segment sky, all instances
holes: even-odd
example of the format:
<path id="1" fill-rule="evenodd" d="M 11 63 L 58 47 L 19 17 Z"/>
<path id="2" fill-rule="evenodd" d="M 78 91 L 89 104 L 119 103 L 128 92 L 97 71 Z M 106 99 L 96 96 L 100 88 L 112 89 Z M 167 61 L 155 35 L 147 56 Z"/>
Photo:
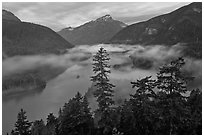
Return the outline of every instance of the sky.
<path id="1" fill-rule="evenodd" d="M 85 23 L 98 18 L 107 14 L 111 15 L 113 19 L 121 21 L 129 25 L 135 23 L 142 21 L 147 20 L 155 16 L 163 14 L 168 13 L 185 5 L 189 4 L 189 2 L 151 2 L 94 2 L 39 2 L 2 2 L 2 8 L 11 12 L 17 16 L 21 21 L 30 22 L 46 26 L 54 30 L 55 31 L 59 31 L 64 28 L 69 27 L 76 27 L 81 25 Z"/>

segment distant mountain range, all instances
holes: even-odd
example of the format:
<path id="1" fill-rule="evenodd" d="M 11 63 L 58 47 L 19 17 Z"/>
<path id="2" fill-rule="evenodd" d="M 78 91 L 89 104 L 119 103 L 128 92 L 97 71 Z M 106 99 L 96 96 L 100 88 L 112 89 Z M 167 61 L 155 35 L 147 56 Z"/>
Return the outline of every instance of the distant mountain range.
<path id="1" fill-rule="evenodd" d="M 123 29 L 114 36 L 108 43 L 138 44 L 147 45 L 153 45 L 158 44 L 167 45 L 171 45 L 179 43 L 186 43 L 188 47 L 189 48 L 185 50 L 186 54 L 194 54 L 191 56 L 196 56 L 200 58 L 201 58 L 202 54 L 202 4 L 203 3 L 200 2 L 196 3 L 192 3 L 186 6 L 184 6 L 170 13 L 158 16 L 143 22 L 133 24 Z"/>
<path id="2" fill-rule="evenodd" d="M 70 27 L 63 29 L 57 33 L 59 34 L 68 41 L 75 45 L 93 44 L 97 44 L 106 42 L 111 38 L 118 32 L 128 25 L 125 24 L 125 23 L 115 20 L 109 15 L 105 15 L 105 16 L 99 18 L 93 21 L 91 21 L 80 26 L 75 28 Z"/>
<path id="3" fill-rule="evenodd" d="M 44 26 L 39 25 L 27 22 L 23 22 L 12 13 L 8 11 L 4 10 L 2 12 L 2 44 L 3 58 L 18 55 L 23 55 L 44 54 L 58 54 L 62 53 L 66 51 L 66 49 L 71 48 L 74 46 L 68 42 L 55 32 L 49 28 Z"/>
<path id="4" fill-rule="evenodd" d="M 192 4 L 182 7 L 168 14 L 161 15 L 153 18 L 147 21 L 142 22 L 130 25 L 119 32 L 110 40 L 110 42 L 115 43 L 139 44 L 169 44 L 167 45 L 175 44 L 179 42 L 194 42 L 201 41 L 202 37 L 202 3 L 192 3 Z"/>
<path id="5" fill-rule="evenodd" d="M 2 11 L 3 17 L 2 15 L 3 22 L 2 20 L 3 31 L 2 29 L 3 47 L 3 55 L 7 56 L 20 55 L 30 54 L 59 53 L 64 52 L 64 49 L 70 48 L 74 45 L 82 45 L 86 44 L 90 45 L 102 43 L 123 44 L 132 44 L 153 45 L 157 44 L 164 45 L 173 45 L 179 43 L 186 43 L 189 48 L 187 53 L 194 54 L 198 54 L 194 56 L 201 57 L 202 39 L 202 2 L 192 3 L 186 6 L 184 6 L 170 13 L 158 16 L 145 21 L 133 24 L 128 26 L 124 23 L 113 19 L 110 15 L 106 15 L 99 18 L 93 21 L 88 22 L 78 27 L 74 28 L 70 27 L 63 29 L 56 34 L 55 32 L 48 28 L 40 25 L 25 22 L 21 22 L 14 14 L 5 10 Z M 61 35 L 62 37 L 58 36 Z"/>
<path id="6" fill-rule="evenodd" d="M 87 44 L 89 45 L 102 43 L 119 44 L 130 44 L 153 45 L 157 44 L 169 46 L 179 43 L 185 43 L 184 55 L 197 58 L 202 58 L 202 2 L 197 3 L 192 3 L 186 6 L 180 8 L 170 13 L 158 16 L 143 22 L 133 24 L 128 26 L 121 22 L 113 19 L 110 15 L 106 15 L 95 20 L 75 28 L 66 28 L 61 30 L 58 34 L 49 28 L 44 26 L 22 21 L 12 13 L 2 9 L 2 53 L 3 59 L 18 55 L 28 55 L 61 54 L 67 51 L 65 49 L 71 48 L 75 45 L 80 45 Z M 49 66 L 41 66 L 41 68 L 37 68 L 20 74 L 18 73 L 3 78 L 3 89 L 7 91 L 20 87 L 26 91 L 31 88 L 45 87 L 47 81 L 65 71 L 67 68 L 52 68 Z M 21 82 L 22 79 L 26 79 L 23 86 Z M 29 83 L 30 81 L 34 81 L 34 83 Z"/>

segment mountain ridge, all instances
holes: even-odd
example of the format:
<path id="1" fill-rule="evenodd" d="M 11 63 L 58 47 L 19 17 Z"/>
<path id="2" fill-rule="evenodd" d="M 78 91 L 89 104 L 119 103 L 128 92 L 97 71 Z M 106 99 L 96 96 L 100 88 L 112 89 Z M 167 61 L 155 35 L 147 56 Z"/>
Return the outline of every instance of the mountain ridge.
<path id="1" fill-rule="evenodd" d="M 58 33 L 68 41 L 75 45 L 94 44 L 98 44 L 106 42 L 109 39 L 117 33 L 118 31 L 127 26 L 125 23 L 115 20 L 108 14 L 101 17 L 91 21 L 85 23 L 77 27 L 73 28 L 71 27 L 65 28 L 58 32 Z"/>
<path id="2" fill-rule="evenodd" d="M 192 3 L 190 4 L 182 7 L 172 12 L 158 16 L 152 18 L 146 21 L 141 22 L 130 25 L 120 31 L 114 36 L 110 39 L 108 43 L 139 44 L 149 45 L 154 44 L 163 44 L 172 45 L 178 43 L 178 42 L 201 41 L 202 31 L 202 3 Z M 195 34 L 194 37 L 198 37 L 194 39 L 193 39 L 191 35 L 192 35 Z M 197 32 L 198 35 L 196 35 Z M 194 40 L 197 39 L 199 40 Z"/>
<path id="3" fill-rule="evenodd" d="M 11 13 L 9 19 L 7 19 L 7 14 L 6 15 L 4 14 L 6 10 L 5 9 L 2 13 L 2 49 L 4 57 L 9 57 L 17 55 L 23 55 L 44 54 L 58 54 L 66 52 L 66 49 L 71 48 L 74 46 L 65 40 L 59 35 L 51 29 L 45 26 L 40 25 L 28 22 L 24 22 L 18 21 L 11 19 L 16 17 L 13 13 L 9 12 L 6 13 L 10 13 Z"/>
<path id="4" fill-rule="evenodd" d="M 11 12 L 4 9 L 2 11 L 2 19 L 4 20 L 8 20 L 21 22 L 22 21 Z"/>

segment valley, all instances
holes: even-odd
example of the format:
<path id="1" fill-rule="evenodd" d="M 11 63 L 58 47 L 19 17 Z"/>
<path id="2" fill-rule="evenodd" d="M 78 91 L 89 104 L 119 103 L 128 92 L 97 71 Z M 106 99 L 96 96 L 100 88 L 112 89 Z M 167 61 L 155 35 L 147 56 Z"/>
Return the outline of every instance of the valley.
<path id="1" fill-rule="evenodd" d="M 33 121 L 42 119 L 45 121 L 49 113 L 53 113 L 55 116 L 59 116 L 59 109 L 79 92 L 83 96 L 87 98 L 91 113 L 95 113 L 98 107 L 98 103 L 94 95 L 96 88 L 90 77 L 94 75 L 93 68 L 93 60 L 101 47 L 106 50 L 110 58 L 110 76 L 109 74 L 110 83 L 114 83 L 112 100 L 115 102 L 114 107 L 119 107 L 124 105 L 131 98 L 130 94 L 134 94 L 136 90 L 131 83 L 143 78 L 150 76 L 153 80 L 158 78 L 158 74 L 162 66 L 173 63 L 171 61 L 182 57 L 185 61 L 182 69 L 178 69 L 175 75 L 180 75 L 180 70 L 186 77 L 193 77 L 193 80 L 186 85 L 187 89 L 183 96 L 189 97 L 194 88 L 202 91 L 202 3 L 194 2 L 175 9 L 168 13 L 159 15 L 140 22 L 128 24 L 119 20 L 119 16 L 113 17 L 108 13 L 104 12 L 102 16 L 95 15 L 88 21 L 74 27 L 67 23 L 68 27 L 55 30 L 44 25 L 25 21 L 13 13 L 6 9 L 2 9 L 2 127 L 3 134 L 11 133 L 15 123 L 17 114 L 22 107 L 25 110 L 29 121 Z M 63 24 L 64 19 L 51 21 L 45 17 L 45 21 L 49 21 L 50 25 Z M 57 13 L 56 17 L 60 17 L 65 14 L 63 11 L 62 15 Z M 86 17 L 76 16 L 77 19 L 84 19 Z M 125 19 L 125 13 L 121 19 Z M 17 14 L 22 16 L 22 14 L 15 12 Z M 74 17 L 69 14 L 71 19 Z M 143 18 L 142 15 L 137 17 Z M 125 11 L 121 9 L 121 13 Z M 148 15 L 143 16 L 148 18 Z"/>

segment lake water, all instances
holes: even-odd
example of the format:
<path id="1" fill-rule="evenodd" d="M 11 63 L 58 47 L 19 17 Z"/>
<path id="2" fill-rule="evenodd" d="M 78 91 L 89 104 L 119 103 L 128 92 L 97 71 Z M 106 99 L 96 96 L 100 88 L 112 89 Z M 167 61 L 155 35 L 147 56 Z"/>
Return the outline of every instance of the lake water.
<path id="1" fill-rule="evenodd" d="M 51 112 L 58 116 L 59 108 L 63 106 L 65 102 L 66 102 L 75 95 L 79 91 L 83 95 L 89 90 L 87 89 L 91 87 L 90 76 L 94 74 L 92 74 L 92 57 L 84 61 L 76 63 L 71 66 L 63 73 L 57 77 L 53 79 L 48 82 L 46 88 L 42 91 L 31 91 L 27 93 L 22 94 L 5 98 L 3 98 L 2 109 L 2 120 L 3 134 L 10 133 L 11 129 L 13 129 L 15 123 L 17 119 L 17 114 L 22 107 L 27 113 L 28 120 L 33 121 L 33 120 L 42 119 L 46 122 L 47 115 Z M 110 77 L 112 83 L 116 85 L 115 92 L 115 98 L 119 99 L 122 98 L 128 98 L 129 94 L 134 92 L 134 89 L 131 88 L 130 82 L 147 76 L 151 75 L 155 76 L 156 72 L 154 69 L 143 70 L 143 69 L 136 68 L 132 69 L 130 64 L 124 66 L 118 70 L 112 69 Z M 133 53 L 132 49 L 128 52 L 126 47 L 120 48 L 115 48 L 105 47 L 110 51 L 115 51 L 111 53 L 111 65 L 117 64 L 121 64 L 126 63 L 130 61 L 129 55 Z M 98 46 L 88 49 L 85 47 L 79 47 L 77 50 L 78 52 L 87 51 L 94 53 L 98 50 Z M 76 52 L 76 48 L 74 50 L 70 52 Z"/>

